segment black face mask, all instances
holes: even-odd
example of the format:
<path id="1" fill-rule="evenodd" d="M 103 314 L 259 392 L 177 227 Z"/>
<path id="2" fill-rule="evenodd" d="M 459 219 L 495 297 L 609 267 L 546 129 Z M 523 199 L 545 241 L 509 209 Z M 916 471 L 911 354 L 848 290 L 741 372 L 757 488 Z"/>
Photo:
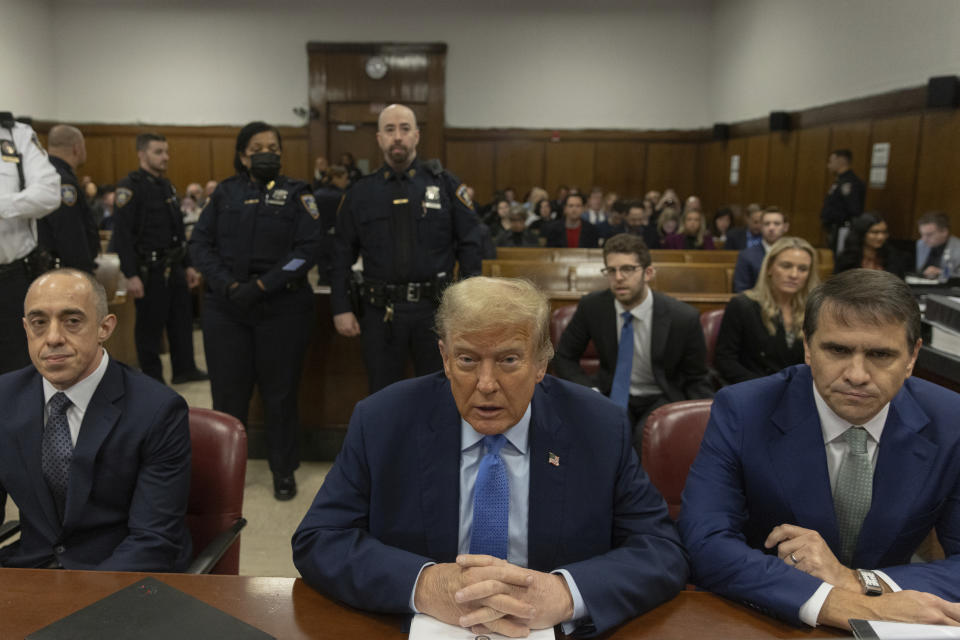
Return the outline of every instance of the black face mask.
<path id="1" fill-rule="evenodd" d="M 268 152 L 254 153 L 250 158 L 251 163 L 250 172 L 252 176 L 262 182 L 268 182 L 277 178 L 281 169 L 281 160 L 279 154 Z"/>

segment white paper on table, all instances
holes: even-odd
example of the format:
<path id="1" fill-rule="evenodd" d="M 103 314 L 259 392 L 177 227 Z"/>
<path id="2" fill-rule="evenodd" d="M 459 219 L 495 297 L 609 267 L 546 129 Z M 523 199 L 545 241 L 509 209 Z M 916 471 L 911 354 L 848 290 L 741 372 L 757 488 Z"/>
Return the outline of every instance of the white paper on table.
<path id="1" fill-rule="evenodd" d="M 475 634 L 468 629 L 444 623 L 426 614 L 418 614 L 413 617 L 409 634 L 409 640 L 473 640 L 480 638 L 488 637 L 492 640 L 506 637 L 499 634 L 492 633 L 485 636 Z M 533 640 L 554 640 L 555 636 L 553 628 L 537 630 L 531 630 L 528 639 Z"/>
<path id="2" fill-rule="evenodd" d="M 960 627 L 955 627 L 943 625 L 933 625 L 878 621 L 851 620 L 851 624 L 854 628 L 856 638 L 877 638 L 881 640 L 932 640 L 955 639 L 960 638 Z M 862 632 L 857 628 L 868 624 L 872 635 Z"/>

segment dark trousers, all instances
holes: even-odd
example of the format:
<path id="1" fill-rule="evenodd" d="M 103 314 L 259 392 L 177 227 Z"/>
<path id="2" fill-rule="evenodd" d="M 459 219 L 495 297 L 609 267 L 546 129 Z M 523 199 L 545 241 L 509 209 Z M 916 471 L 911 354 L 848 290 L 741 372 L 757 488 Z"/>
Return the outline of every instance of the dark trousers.
<path id="1" fill-rule="evenodd" d="M 415 375 L 420 376 L 436 372 L 443 367 L 438 345 L 438 338 L 434 330 L 434 315 L 437 307 L 431 302 L 424 301 L 416 303 L 399 303 L 395 305 L 392 322 L 384 322 L 384 308 L 370 305 L 364 302 L 363 314 L 360 320 L 364 362 L 368 373 L 369 392 L 373 393 L 404 378 L 408 357 L 412 357 Z"/>
<path id="2" fill-rule="evenodd" d="M 4 373 L 22 368 L 30 364 L 25 333 L 23 325 L 25 295 L 30 283 L 30 278 L 25 269 L 18 268 L 7 273 L 0 277 L 0 373 Z"/>
<path id="3" fill-rule="evenodd" d="M 247 425 L 249 407 L 254 385 L 258 387 L 262 399 L 269 450 L 269 464 L 271 471 L 286 475 L 292 473 L 299 465 L 297 436 L 299 431 L 298 400 L 300 378 L 314 312 L 314 297 L 311 289 L 307 287 L 296 291 L 278 293 L 264 299 L 249 310 L 242 310 L 219 295 L 209 293 L 205 296 L 202 322 L 203 334 L 214 409 L 228 413 Z"/>
<path id="4" fill-rule="evenodd" d="M 652 411 L 668 402 L 665 396 L 661 395 L 635 396 L 631 394 L 628 404 L 628 414 L 633 426 L 633 439 L 634 447 L 639 457 L 640 453 L 641 455 L 643 431 L 647 418 Z"/>
<path id="5" fill-rule="evenodd" d="M 160 358 L 163 332 L 166 328 L 174 377 L 196 370 L 192 332 L 192 306 L 183 268 L 172 269 L 168 278 L 164 278 L 164 268 L 151 268 L 144 283 L 145 296 L 135 301 L 136 310 L 135 341 L 140 368 L 146 374 L 164 383 Z"/>

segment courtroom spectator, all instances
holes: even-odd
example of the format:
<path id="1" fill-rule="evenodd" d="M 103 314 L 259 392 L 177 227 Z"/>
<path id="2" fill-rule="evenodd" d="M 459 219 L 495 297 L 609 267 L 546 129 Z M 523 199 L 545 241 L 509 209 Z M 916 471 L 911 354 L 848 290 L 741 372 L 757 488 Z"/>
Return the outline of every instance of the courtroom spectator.
<path id="1" fill-rule="evenodd" d="M 649 190 L 644 196 L 643 201 L 645 205 L 649 205 L 649 208 L 652 214 L 656 209 L 661 197 L 661 192 L 654 190 Z"/>
<path id="2" fill-rule="evenodd" d="M 838 273 L 855 268 L 862 268 L 888 271 L 900 278 L 904 278 L 909 268 L 907 257 L 889 243 L 889 233 L 887 223 L 878 213 L 863 213 L 852 220 L 843 251 L 837 257 L 834 273 Z"/>
<path id="3" fill-rule="evenodd" d="M 323 156 L 317 156 L 315 160 L 313 176 L 312 189 L 315 190 L 319 189 L 327 180 L 327 172 L 329 168 L 328 160 Z"/>
<path id="4" fill-rule="evenodd" d="M 0 423 L 0 522 L 7 493 L 19 507 L 20 540 L 0 549 L 0 567 L 79 569 L 83 570 L 172 572 L 185 570 L 192 556 L 191 537 L 186 525 L 191 469 L 191 444 L 186 401 L 166 386 L 108 356 L 103 346 L 117 326 L 117 317 L 109 312 L 104 287 L 88 272 L 64 268 L 41 275 L 30 286 L 23 302 L 23 321 L 32 365 L 0 376 L 0 397 L 5 417 Z"/>
<path id="5" fill-rule="evenodd" d="M 788 366 L 801 364 L 804 359 L 802 332 L 805 305 L 810 291 L 818 284 L 816 251 L 806 240 L 796 237 L 781 237 L 771 248 L 763 260 L 758 281 L 753 288 L 733 297 L 726 306 L 717 339 L 715 354 L 715 366 L 723 381 L 729 384 L 773 374 Z"/>
<path id="6" fill-rule="evenodd" d="M 651 289 L 648 284 L 656 277 L 649 250 L 640 238 L 629 234 L 611 237 L 603 246 L 604 270 L 610 287 L 584 296 L 559 341 L 554 367 L 558 376 L 596 389 L 628 411 L 634 428 L 634 446 L 640 451 L 643 426 L 648 414 L 658 406 L 680 400 L 712 397 L 712 389 L 705 364 L 706 348 L 697 310 L 687 304 Z M 581 368 L 580 359 L 591 340 L 595 346 L 600 362 L 599 370 L 591 376 Z"/>
<path id="7" fill-rule="evenodd" d="M 483 221 L 490 229 L 493 237 L 495 237 L 502 231 L 508 228 L 508 222 L 507 218 L 511 210 L 511 204 L 504 198 L 496 200 Z"/>
<path id="8" fill-rule="evenodd" d="M 594 248 L 600 246 L 600 238 L 596 226 L 582 219 L 584 204 L 583 196 L 579 194 L 569 194 L 564 202 L 562 218 L 544 225 L 541 230 L 541 236 L 546 238 L 546 247 L 571 247 Z"/>
<path id="9" fill-rule="evenodd" d="M 667 236 L 664 241 L 664 248 L 671 249 L 682 249 L 689 250 L 698 249 L 713 250 L 714 246 L 712 237 L 706 230 L 702 212 L 695 208 L 689 208 L 683 213 L 679 233 Z"/>
<path id="10" fill-rule="evenodd" d="M 566 197 L 570 192 L 570 188 L 566 185 L 560 185 L 557 189 L 555 198 L 551 203 L 554 211 L 558 211 L 562 210 L 562 206 Z"/>
<path id="11" fill-rule="evenodd" d="M 519 204 L 516 200 L 515 188 L 509 186 L 504 188 L 502 193 L 505 200 L 511 205 Z"/>
<path id="12" fill-rule="evenodd" d="M 655 248 L 665 248 L 667 240 L 670 236 L 676 235 L 679 227 L 679 215 L 676 209 L 672 208 L 668 208 L 661 211 L 657 219 L 657 236 L 658 240 Z"/>
<path id="13" fill-rule="evenodd" d="M 549 335 L 550 301 L 528 281 L 474 276 L 446 288 L 435 321 L 445 371 L 397 383 L 361 401 L 353 412 L 343 447 L 292 540 L 294 562 L 308 585 L 353 607 L 398 615 L 419 612 L 471 631 L 444 637 L 502 634 L 520 636 L 560 624 L 567 637 L 596 636 L 674 597 L 687 581 L 687 562 L 663 500 L 646 475 L 630 445 L 630 425 L 625 412 L 591 390 L 545 374 L 553 350 Z"/>
<path id="14" fill-rule="evenodd" d="M 218 186 L 218 182 L 215 180 L 210 180 L 205 183 L 204 188 L 203 198 L 202 206 L 206 206 L 212 194 Z"/>
<path id="15" fill-rule="evenodd" d="M 695 195 L 690 195 L 684 203 L 683 212 L 686 213 L 687 211 L 694 210 L 702 212 L 702 205 L 699 197 Z"/>
<path id="16" fill-rule="evenodd" d="M 199 183 L 194 182 L 187 185 L 184 192 L 184 198 L 191 198 L 198 206 L 204 201 L 203 188 Z"/>
<path id="17" fill-rule="evenodd" d="M 548 191 L 540 187 L 533 187 L 528 193 L 522 206 L 525 211 L 532 213 L 537 202 L 538 202 L 549 197 Z"/>
<path id="18" fill-rule="evenodd" d="M 803 334 L 806 365 L 791 366 L 777 374 L 724 388 L 716 395 L 698 455 L 687 476 L 678 526 L 693 567 L 694 584 L 796 625 L 848 627 L 850 618 L 958 625 L 960 618 L 960 431 L 957 427 L 960 395 L 912 375 L 921 346 L 921 315 L 913 293 L 903 281 L 884 271 L 854 269 L 831 277 L 810 293 L 804 315 Z M 946 558 L 924 562 L 913 560 L 915 551 L 934 529 Z"/>
<path id="19" fill-rule="evenodd" d="M 785 213 L 775 206 L 769 206 L 763 210 L 761 216 L 762 238 L 760 244 L 740 251 L 734 270 L 733 289 L 735 294 L 751 288 L 756 284 L 764 257 L 775 242 L 789 231 L 789 222 Z"/>
<path id="20" fill-rule="evenodd" d="M 102 189 L 102 194 L 99 203 L 99 207 L 94 210 L 94 216 L 99 218 L 98 224 L 98 228 L 104 230 L 113 230 L 115 220 L 114 216 L 115 210 L 115 187 L 112 185 L 105 185 Z"/>
<path id="21" fill-rule="evenodd" d="M 522 206 L 518 206 L 512 208 L 507 217 L 508 228 L 502 230 L 495 238 L 495 245 L 498 247 L 534 247 L 539 246 L 539 240 L 536 233 L 526 228 L 525 223 L 527 214 Z"/>
<path id="22" fill-rule="evenodd" d="M 557 214 L 553 207 L 553 203 L 547 199 L 542 199 L 535 205 L 534 210 L 535 218 L 528 218 L 528 227 L 540 235 L 543 225 L 557 219 Z"/>
<path id="23" fill-rule="evenodd" d="M 355 160 L 353 155 L 350 151 L 346 151 L 341 154 L 339 164 L 347 170 L 349 179 L 352 184 L 364 176 L 362 172 L 356 165 Z"/>
<path id="24" fill-rule="evenodd" d="M 605 240 L 615 235 L 627 232 L 626 219 L 626 210 L 628 203 L 617 201 L 612 206 L 607 215 L 607 219 L 602 223 L 597 225 L 598 233 L 601 239 Z"/>
<path id="25" fill-rule="evenodd" d="M 665 209 L 675 209 L 679 212 L 681 205 L 679 198 L 675 190 L 671 188 L 666 188 L 655 207 L 654 216 L 660 216 Z"/>
<path id="26" fill-rule="evenodd" d="M 606 220 L 604 209 L 604 193 L 602 188 L 594 186 L 585 203 L 585 207 L 581 217 L 584 221 L 594 225 L 598 225 Z"/>
<path id="27" fill-rule="evenodd" d="M 180 203 L 180 210 L 183 217 L 188 237 L 193 224 L 195 224 L 199 217 L 200 208 L 191 196 L 185 196 Z"/>
<path id="28" fill-rule="evenodd" d="M 918 222 L 918 227 L 920 234 L 920 238 L 916 243 L 916 271 L 925 278 L 936 279 L 944 275 L 944 268 L 948 270 L 949 277 L 954 277 L 954 273 L 960 263 L 960 238 L 951 235 L 949 217 L 943 211 L 934 211 L 923 214 Z"/>
<path id="29" fill-rule="evenodd" d="M 729 230 L 727 240 L 725 246 L 728 249 L 741 251 L 761 244 L 762 240 L 762 221 L 763 207 L 755 203 L 750 203 L 746 209 L 746 227 L 735 227 Z"/>
<path id="30" fill-rule="evenodd" d="M 730 229 L 733 219 L 733 211 L 729 208 L 721 208 L 715 212 L 710 225 L 710 232 L 713 238 L 715 246 L 719 249 L 728 248 L 727 243 L 727 233 Z"/>
<path id="31" fill-rule="evenodd" d="M 604 204 L 603 209 L 604 213 L 608 218 L 615 210 L 615 204 L 619 201 L 619 197 L 616 192 L 610 191 L 605 194 L 604 199 Z"/>
<path id="32" fill-rule="evenodd" d="M 660 242 L 657 228 L 651 221 L 652 209 L 647 202 L 631 201 L 627 207 L 627 211 L 624 222 L 624 232 L 641 237 L 648 247 L 659 247 Z"/>
<path id="33" fill-rule="evenodd" d="M 85 176 L 81 179 L 80 186 L 88 205 L 92 207 L 95 204 L 99 191 L 97 184 L 89 176 Z"/>

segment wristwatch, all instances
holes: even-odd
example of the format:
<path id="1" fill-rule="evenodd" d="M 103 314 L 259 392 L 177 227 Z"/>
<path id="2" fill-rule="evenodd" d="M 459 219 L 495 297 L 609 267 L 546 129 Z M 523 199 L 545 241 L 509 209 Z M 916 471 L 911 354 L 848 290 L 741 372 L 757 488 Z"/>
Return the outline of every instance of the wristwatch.
<path id="1" fill-rule="evenodd" d="M 874 571 L 861 569 L 857 569 L 856 572 L 864 594 L 870 596 L 878 596 L 883 593 L 883 589 L 879 579 Z"/>

